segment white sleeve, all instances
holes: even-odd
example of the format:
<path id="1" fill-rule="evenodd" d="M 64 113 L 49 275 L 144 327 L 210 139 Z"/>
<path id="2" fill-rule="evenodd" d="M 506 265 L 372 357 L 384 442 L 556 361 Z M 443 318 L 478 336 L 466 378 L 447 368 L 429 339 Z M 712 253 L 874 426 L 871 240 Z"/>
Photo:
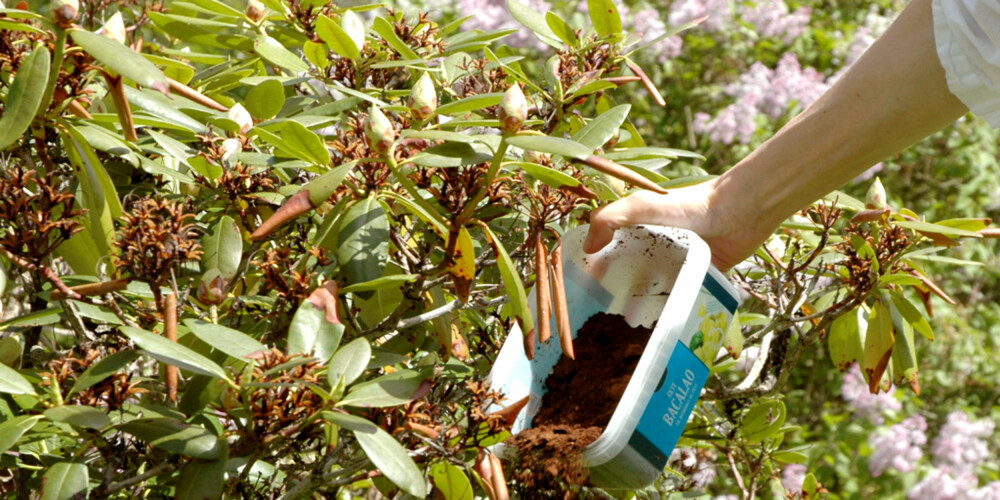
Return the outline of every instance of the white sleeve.
<path id="1" fill-rule="evenodd" d="M 1000 0 L 933 0 L 933 15 L 936 46 L 941 63 L 945 70 L 949 90 L 976 114 L 984 118 L 994 127 L 1000 127 Z"/>

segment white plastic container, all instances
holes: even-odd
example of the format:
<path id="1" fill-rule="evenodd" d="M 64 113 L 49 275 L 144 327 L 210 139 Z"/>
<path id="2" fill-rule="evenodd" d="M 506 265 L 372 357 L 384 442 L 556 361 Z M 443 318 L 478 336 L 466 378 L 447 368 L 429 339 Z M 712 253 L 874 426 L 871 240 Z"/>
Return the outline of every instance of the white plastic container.
<path id="1" fill-rule="evenodd" d="M 583 457 L 594 485 L 610 488 L 641 488 L 659 477 L 694 408 L 738 302 L 737 293 L 725 277 L 710 264 L 711 256 L 707 244 L 689 230 L 658 226 L 632 226 L 617 230 L 613 241 L 597 254 L 585 255 L 581 248 L 588 226 L 580 226 L 562 236 L 567 299 L 575 339 L 585 321 L 599 311 L 623 315 L 630 325 L 656 326 L 612 418 L 599 438 L 585 449 Z M 562 355 L 553 319 L 553 340 L 537 346 L 534 360 L 529 361 L 524 354 L 521 331 L 515 326 L 502 347 L 489 378 L 493 387 L 502 391 L 510 403 L 531 394 L 530 401 L 513 425 L 512 434 L 530 427 L 545 392 L 545 381 Z M 535 306 L 535 291 L 531 292 L 529 303 Z M 499 445 L 499 453 L 510 452 Z"/>

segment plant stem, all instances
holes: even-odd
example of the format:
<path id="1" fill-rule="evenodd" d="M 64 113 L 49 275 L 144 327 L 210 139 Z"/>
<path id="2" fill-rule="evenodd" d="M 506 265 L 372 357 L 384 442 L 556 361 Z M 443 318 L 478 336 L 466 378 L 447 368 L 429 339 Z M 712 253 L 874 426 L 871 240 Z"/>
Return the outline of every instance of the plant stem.
<path id="1" fill-rule="evenodd" d="M 456 219 L 456 223 L 459 227 L 464 226 L 467 221 L 471 219 L 473 213 L 480 202 L 484 199 L 488 192 L 489 187 L 499 171 L 503 160 L 509 147 L 508 143 L 505 140 L 500 143 L 495 153 L 484 183 L 470 201 L 466 204 L 461 213 Z"/>
<path id="2" fill-rule="evenodd" d="M 56 33 L 55 49 L 51 63 L 48 79 L 42 100 L 42 104 L 37 111 L 36 118 L 41 118 L 46 114 L 54 94 L 55 88 L 63 61 L 65 53 L 65 48 L 68 31 L 55 24 L 53 28 Z"/>

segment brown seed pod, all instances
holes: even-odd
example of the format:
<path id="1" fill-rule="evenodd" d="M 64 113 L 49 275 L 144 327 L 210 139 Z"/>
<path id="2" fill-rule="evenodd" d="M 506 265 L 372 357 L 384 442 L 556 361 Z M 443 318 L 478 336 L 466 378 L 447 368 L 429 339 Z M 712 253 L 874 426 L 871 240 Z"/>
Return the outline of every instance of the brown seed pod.
<path id="1" fill-rule="evenodd" d="M 550 286 L 548 267 L 548 252 L 543 240 L 541 230 L 535 238 L 536 260 L 536 301 L 538 317 L 537 318 L 538 340 L 542 343 L 547 342 L 551 336 L 551 316 L 552 310 Z"/>
<path id="2" fill-rule="evenodd" d="M 118 279 L 110 281 L 94 283 L 90 283 L 69 287 L 71 291 L 82 296 L 102 295 L 123 290 L 127 288 L 130 279 Z M 53 300 L 64 300 L 70 297 L 65 292 L 57 289 L 53 291 L 50 297 Z"/>
<path id="3" fill-rule="evenodd" d="M 475 462 L 475 469 L 482 480 L 482 483 L 487 495 L 490 500 L 496 500 L 496 494 L 494 490 L 492 481 L 493 475 L 493 471 L 492 462 L 489 457 L 490 456 L 489 452 L 484 449 L 480 449 Z"/>
<path id="4" fill-rule="evenodd" d="M 164 297 L 163 305 L 164 327 L 164 334 L 167 339 L 173 342 L 177 342 L 177 328 L 178 324 L 177 297 L 174 292 L 171 292 Z M 168 397 L 173 402 L 177 402 L 178 368 L 175 366 L 164 364 L 164 376 Z"/>
<path id="5" fill-rule="evenodd" d="M 521 411 L 530 401 L 530 395 L 488 415 L 491 417 L 499 417 L 505 422 L 507 426 L 512 426 L 517 417 Z"/>
<path id="6" fill-rule="evenodd" d="M 315 207 L 312 202 L 308 190 L 303 189 L 287 199 L 283 205 L 269 218 L 262 223 L 254 232 L 251 236 L 251 241 L 258 241 L 264 239 L 278 228 L 287 222 L 294 219 L 300 215 L 314 209 Z"/>
<path id="7" fill-rule="evenodd" d="M 180 82 L 168 77 L 169 88 L 172 93 L 179 95 L 210 108 L 224 112 L 230 111 L 227 107 L 196 90 Z"/>
<path id="8" fill-rule="evenodd" d="M 563 271 L 563 262 L 561 248 L 561 244 L 552 251 L 550 259 L 552 266 L 552 277 L 554 297 L 554 307 L 561 347 L 565 355 L 572 359 L 576 359 L 573 344 L 572 333 L 567 301 L 565 283 L 565 277 Z"/>
<path id="9" fill-rule="evenodd" d="M 631 170 L 624 166 L 602 157 L 593 154 L 585 159 L 578 161 L 594 169 L 639 187 L 662 194 L 667 194 L 667 190 L 661 187 L 650 180 Z"/>
<path id="10" fill-rule="evenodd" d="M 522 330 L 523 336 L 523 346 L 526 356 L 529 360 L 533 360 L 536 347 L 535 334 L 535 329 L 533 328 L 526 332 Z"/>
<path id="11" fill-rule="evenodd" d="M 489 453 L 488 457 L 491 463 L 493 474 L 491 480 L 495 495 L 496 500 L 509 500 L 510 496 L 501 462 L 495 454 Z"/>
<path id="12" fill-rule="evenodd" d="M 627 61 L 627 65 L 640 79 L 657 104 L 664 107 L 666 104 L 665 100 L 655 86 L 655 85 L 641 67 L 630 61 Z"/>

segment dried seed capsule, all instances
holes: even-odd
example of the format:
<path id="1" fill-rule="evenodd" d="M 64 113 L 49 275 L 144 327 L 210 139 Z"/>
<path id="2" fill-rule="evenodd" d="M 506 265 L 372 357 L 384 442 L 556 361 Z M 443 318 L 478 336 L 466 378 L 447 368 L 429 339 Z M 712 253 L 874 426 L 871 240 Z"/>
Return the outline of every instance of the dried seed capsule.
<path id="1" fill-rule="evenodd" d="M 865 202 L 866 208 L 873 209 L 881 209 L 886 207 L 886 191 L 879 178 L 876 177 L 867 192 Z"/>
<path id="2" fill-rule="evenodd" d="M 519 85 L 515 83 L 506 92 L 499 108 L 498 117 L 501 123 L 501 129 L 508 133 L 516 133 L 526 121 L 528 107 L 526 99 Z"/>
<path id="3" fill-rule="evenodd" d="M 246 8 L 245 12 L 248 18 L 254 22 L 258 23 L 263 20 L 266 15 L 266 7 L 258 0 L 248 0 L 246 4 Z"/>
<path id="4" fill-rule="evenodd" d="M 535 244 L 536 256 L 536 306 L 538 317 L 538 329 L 539 341 L 543 343 L 547 342 L 551 336 L 551 298 L 548 268 L 548 252 L 544 244 L 540 231 L 536 238 Z"/>
<path id="5" fill-rule="evenodd" d="M 98 33 L 124 44 L 126 43 L 126 29 L 120 12 L 116 12 L 98 31 Z"/>
<path id="6" fill-rule="evenodd" d="M 63 28 L 67 28 L 71 26 L 79 16 L 79 0 L 52 0 L 49 5 L 50 14 L 55 24 Z"/>
<path id="7" fill-rule="evenodd" d="M 365 125 L 365 132 L 370 142 L 372 149 L 378 153 L 383 154 L 389 151 L 395 138 L 395 131 L 391 122 L 386 116 L 378 107 L 373 105 Z"/>
<path id="8" fill-rule="evenodd" d="M 419 119 L 424 120 L 432 116 L 438 105 L 438 101 L 437 92 L 433 80 L 428 72 L 424 72 L 413 87 L 412 87 L 408 103 L 409 108 L 415 117 Z"/>

